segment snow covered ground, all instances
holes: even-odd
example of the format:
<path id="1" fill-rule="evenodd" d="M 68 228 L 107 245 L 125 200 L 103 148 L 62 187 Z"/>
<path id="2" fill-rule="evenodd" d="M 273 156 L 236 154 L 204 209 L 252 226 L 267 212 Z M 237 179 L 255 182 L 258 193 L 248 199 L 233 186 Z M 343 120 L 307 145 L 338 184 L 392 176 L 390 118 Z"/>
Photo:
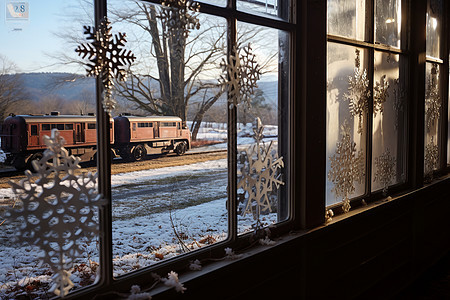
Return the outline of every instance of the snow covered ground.
<path id="1" fill-rule="evenodd" d="M 226 209 L 227 193 L 227 161 L 223 159 L 193 164 L 112 175 L 113 236 L 114 272 L 118 276 L 158 262 L 226 239 L 228 224 L 228 214 Z M 19 246 L 12 243 L 11 237 L 17 224 L 2 224 L 0 233 L 0 299 L 19 287 L 25 290 L 32 283 L 39 282 L 40 286 L 50 282 L 51 275 L 47 266 L 38 264 L 39 248 L 25 245 Z M 79 267 L 72 271 L 72 280 L 76 286 L 84 285 L 95 276 L 92 271 L 99 260 L 97 240 L 84 242 L 85 250 L 85 257 L 77 262 Z M 254 222 L 251 216 L 239 217 L 239 232 L 249 231 Z M 239 144 L 244 145 L 252 143 L 250 126 L 240 133 Z M 204 138 L 215 138 L 211 134 L 219 134 L 221 129 L 212 127 L 201 132 Z M 276 221 L 276 213 L 264 216 L 265 225 Z M 10 189 L 0 189 L 0 197 L 14 197 Z M 265 135 L 276 135 L 276 127 L 266 129 Z M 0 200 L 0 208 L 9 204 Z"/>

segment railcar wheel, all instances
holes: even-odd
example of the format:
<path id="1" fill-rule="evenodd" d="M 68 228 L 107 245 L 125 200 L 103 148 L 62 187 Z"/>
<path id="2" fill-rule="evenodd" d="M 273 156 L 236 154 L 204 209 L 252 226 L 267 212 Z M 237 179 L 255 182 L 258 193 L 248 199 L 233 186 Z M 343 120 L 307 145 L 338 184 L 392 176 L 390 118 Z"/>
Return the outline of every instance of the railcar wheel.
<path id="1" fill-rule="evenodd" d="M 179 143 L 176 147 L 175 152 L 178 153 L 176 154 L 180 156 L 184 154 L 185 154 L 187 147 L 186 143 L 184 142 Z"/>
<path id="2" fill-rule="evenodd" d="M 140 161 L 144 159 L 147 154 L 147 152 L 145 146 L 140 144 L 135 147 L 132 154 L 135 161 Z"/>

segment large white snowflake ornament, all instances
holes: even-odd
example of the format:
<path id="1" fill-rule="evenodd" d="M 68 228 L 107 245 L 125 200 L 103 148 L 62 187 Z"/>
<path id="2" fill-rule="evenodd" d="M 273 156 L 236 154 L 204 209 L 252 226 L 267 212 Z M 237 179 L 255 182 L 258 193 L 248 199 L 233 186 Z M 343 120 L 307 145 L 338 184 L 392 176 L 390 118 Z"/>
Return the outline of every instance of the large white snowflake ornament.
<path id="1" fill-rule="evenodd" d="M 373 102 L 373 112 L 376 117 L 377 113 L 378 112 L 383 113 L 384 108 L 384 104 L 387 100 L 389 96 L 389 83 L 386 79 L 386 75 L 383 75 L 380 80 L 380 82 L 377 81 L 374 87 Z"/>
<path id="2" fill-rule="evenodd" d="M 18 242 L 25 242 L 29 244 L 38 246 L 45 253 L 40 258 L 41 262 L 48 264 L 54 273 L 52 291 L 57 295 L 62 296 L 67 295 L 73 284 L 70 279 L 70 274 L 67 270 L 71 268 L 75 259 L 83 256 L 83 239 L 94 237 L 98 232 L 98 225 L 97 216 L 99 206 L 103 203 L 95 188 L 97 176 L 91 173 L 76 176 L 74 171 L 80 168 L 79 159 L 68 155 L 67 149 L 63 148 L 64 141 L 57 130 L 53 129 L 51 138 L 46 136 L 44 140 L 48 148 L 44 153 L 41 160 L 31 162 L 37 173 L 31 173 L 28 169 L 25 173 L 26 177 L 18 183 L 10 182 L 13 191 L 21 203 L 18 208 L 9 210 L 6 215 L 9 220 L 19 220 L 21 225 L 16 229 L 15 238 Z"/>
<path id="3" fill-rule="evenodd" d="M 427 84 L 425 100 L 425 108 L 426 126 L 428 133 L 435 127 L 436 123 L 439 119 L 440 115 L 441 107 L 442 106 L 441 101 L 439 86 L 438 81 L 439 83 L 439 70 L 437 64 L 433 64 L 431 70 L 431 74 L 428 79 Z"/>
<path id="4" fill-rule="evenodd" d="M 352 141 L 350 131 L 350 127 L 348 123 L 346 119 L 341 127 L 341 140 L 337 143 L 335 153 L 330 158 L 330 169 L 328 173 L 328 178 L 334 185 L 332 190 L 335 194 L 337 198 L 342 198 L 343 202 L 343 210 L 346 214 L 351 208 L 350 204 L 349 195 L 355 191 L 355 187 L 354 182 L 356 181 L 361 183 L 365 175 L 365 158 L 361 149 L 357 154 L 356 145 L 357 144 Z"/>
<path id="5" fill-rule="evenodd" d="M 374 179 L 375 182 L 379 181 L 383 186 L 383 193 L 386 194 L 388 189 L 389 185 L 396 176 L 396 168 L 395 170 L 396 162 L 396 158 L 390 155 L 389 149 L 385 149 L 387 150 L 382 154 L 379 157 L 375 158 L 375 167 L 376 169 Z"/>
<path id="6" fill-rule="evenodd" d="M 425 154 L 424 160 L 425 166 L 424 164 L 425 170 L 425 176 L 430 178 L 431 180 L 433 175 L 433 171 L 437 169 L 439 162 L 439 147 L 434 142 L 434 137 L 432 136 L 430 141 L 426 146 L 424 156 Z"/>
<path id="7" fill-rule="evenodd" d="M 256 60 L 256 56 L 252 53 L 252 49 L 250 43 L 246 47 L 240 48 L 234 45 L 228 58 L 228 62 L 222 61 L 221 65 L 225 74 L 222 75 L 220 81 L 226 85 L 228 89 L 228 98 L 232 105 L 236 106 L 243 103 L 250 107 L 251 98 L 258 87 L 257 83 L 262 74 L 262 69 Z"/>
<path id="8" fill-rule="evenodd" d="M 111 32 L 112 31 L 111 22 L 105 17 L 101 22 L 97 32 L 92 26 L 84 26 L 84 32 L 87 36 L 87 40 L 91 43 L 79 45 L 75 51 L 85 60 L 86 56 L 89 62 L 86 65 L 87 76 L 96 76 L 101 75 L 104 91 L 103 107 L 109 114 L 115 107 L 116 102 L 113 98 L 114 79 L 125 81 L 127 73 L 125 69 L 126 65 L 131 64 L 136 58 L 132 52 L 124 49 L 125 43 L 127 42 L 125 33 L 119 33 L 113 36 Z"/>
<path id="9" fill-rule="evenodd" d="M 255 143 L 247 149 L 238 154 L 238 163 L 239 171 L 237 188 L 243 190 L 242 197 L 243 207 L 241 211 L 241 215 L 252 214 L 255 220 L 259 221 L 260 213 L 268 212 L 272 212 L 272 202 L 271 198 L 275 187 L 277 189 L 285 183 L 280 179 L 281 175 L 280 171 L 284 166 L 283 157 L 278 157 L 276 149 L 273 149 L 274 144 L 272 140 L 268 146 L 261 142 L 263 137 L 263 125 L 258 117 L 254 123 L 253 127 Z"/>
<path id="10" fill-rule="evenodd" d="M 355 61 L 354 76 L 349 76 L 348 81 L 349 85 L 346 93 L 344 93 L 344 100 L 349 100 L 349 106 L 350 112 L 354 117 L 358 117 L 358 133 L 362 133 L 363 125 L 363 116 L 367 113 L 370 94 L 369 85 L 369 81 L 367 77 L 367 72 L 365 68 L 361 74 L 360 65 L 360 52 L 357 48 L 355 51 L 356 55 Z"/>

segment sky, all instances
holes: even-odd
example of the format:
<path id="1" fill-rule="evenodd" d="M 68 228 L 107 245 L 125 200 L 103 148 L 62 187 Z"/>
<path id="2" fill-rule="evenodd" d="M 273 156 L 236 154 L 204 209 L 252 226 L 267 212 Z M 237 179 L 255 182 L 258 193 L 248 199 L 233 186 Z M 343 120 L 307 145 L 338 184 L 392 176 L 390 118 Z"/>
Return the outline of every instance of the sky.
<path id="1" fill-rule="evenodd" d="M 61 28 L 68 25 L 66 20 L 62 16 L 73 13 L 74 7 L 70 7 L 72 2 L 65 0 L 26 0 L 22 1 L 0 0 L 1 9 L 0 18 L 0 38 L 2 41 L 0 48 L 0 54 L 15 64 L 19 72 L 36 72 L 59 71 L 65 71 L 61 66 L 57 67 L 48 67 L 56 62 L 47 55 L 54 53 L 54 49 L 61 49 L 62 44 L 60 39 L 54 35 Z M 11 5 L 17 3 L 28 8 L 28 18 L 20 18 L 12 19 L 8 9 Z M 80 33 L 84 29 L 80 25 Z"/>

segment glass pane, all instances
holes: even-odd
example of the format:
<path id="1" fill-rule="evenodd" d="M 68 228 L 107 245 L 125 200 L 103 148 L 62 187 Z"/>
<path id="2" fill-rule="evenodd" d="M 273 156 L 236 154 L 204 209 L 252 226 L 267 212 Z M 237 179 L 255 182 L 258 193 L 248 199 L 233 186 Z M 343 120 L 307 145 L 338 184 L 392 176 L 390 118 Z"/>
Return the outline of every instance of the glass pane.
<path id="1" fill-rule="evenodd" d="M 365 167 L 366 153 L 365 149 L 366 141 L 367 112 L 370 92 L 368 88 L 369 82 L 367 72 L 367 55 L 363 49 L 328 42 L 327 53 L 327 150 L 327 179 L 326 202 L 327 206 L 355 197 L 363 195 L 365 191 Z"/>
<path id="2" fill-rule="evenodd" d="M 428 0 L 427 17 L 427 32 L 426 55 L 437 58 L 441 58 L 440 48 L 441 48 L 442 21 L 442 0 Z"/>
<path id="3" fill-rule="evenodd" d="M 401 20 L 401 0 L 376 0 L 375 5 L 375 42 L 381 43 L 395 47 L 400 48 Z"/>
<path id="4" fill-rule="evenodd" d="M 86 72 L 83 63 L 74 50 L 85 38 L 82 25 L 92 25 L 94 9 L 93 1 L 83 1 L 81 5 L 68 1 L 50 0 L 42 4 L 31 1 L 3 1 L 0 34 L 3 45 L 0 57 L 0 96 L 9 93 L 13 96 L 6 101 L 2 98 L 0 106 L 0 122 L 4 124 L 1 138 L 0 170 L 21 170 L 13 177 L 1 177 L 0 185 L 0 299 L 48 299 L 56 296 L 48 290 L 57 281 L 62 255 L 68 265 L 63 268 L 71 273 L 72 290 L 93 284 L 96 279 L 99 265 L 98 236 L 94 227 L 85 227 L 81 234 L 78 226 L 83 214 L 91 221 L 99 220 L 96 209 L 84 205 L 93 199 L 79 190 L 85 187 L 96 192 L 93 181 L 86 185 L 80 181 L 76 182 L 64 179 L 67 173 L 59 174 L 60 182 L 53 180 L 58 174 L 55 169 L 53 160 L 43 154 L 47 146 L 44 142 L 44 136 L 51 136 L 51 125 L 60 130 L 59 134 L 65 141 L 64 146 L 70 154 L 77 156 L 83 161 L 90 160 L 95 153 L 96 135 L 88 136 L 80 129 L 88 122 L 95 122 L 97 117 L 85 115 L 95 112 L 95 78 L 85 78 Z M 36 195 L 17 188 L 15 194 L 7 182 L 12 179 L 19 187 L 32 186 L 38 191 L 43 191 L 44 183 L 35 176 L 28 177 L 22 174 L 24 169 L 50 177 L 50 182 L 45 185 L 45 193 Z M 74 173 L 79 179 L 82 173 L 97 172 L 93 163 L 81 163 L 82 168 Z M 57 167 L 66 172 L 76 167 L 78 163 L 67 163 L 62 152 L 60 162 L 65 161 L 67 165 Z M 18 208 L 30 207 L 38 203 L 40 208 L 34 212 L 25 210 L 18 215 L 13 212 Z M 47 162 L 50 167 L 33 165 L 33 161 Z M 64 247 L 78 251 L 80 256 L 60 249 Z M 11 216 L 5 218 L 5 210 L 12 210 Z M 48 226 L 29 223 L 39 220 Z M 39 262 L 44 253 L 50 253 L 44 258 L 44 264 Z M 35 234 L 31 240 L 26 238 L 26 233 Z M 18 143 L 26 143 L 22 149 L 17 147 Z M 13 241 L 15 234 L 19 239 L 18 243 Z M 12 154 L 5 157 L 3 151 Z M 52 210 L 57 207 L 57 214 Z M 57 146 L 54 151 L 59 152 Z"/>
<path id="5" fill-rule="evenodd" d="M 447 124 L 448 128 L 448 132 L 447 149 L 447 164 L 449 164 L 450 166 L 450 88 L 449 90 L 449 97 L 448 114 L 448 120 Z M 449 87 L 450 85 L 450 75 L 449 77 Z"/>
<path id="6" fill-rule="evenodd" d="M 181 17 L 177 10 L 140 2 L 118 0 L 109 2 L 109 14 L 114 31 L 126 32 L 128 41 L 127 47 L 137 58 L 128 72 L 128 80 L 117 84 L 119 88 L 117 92 L 118 108 L 114 111 L 116 139 L 114 147 L 121 158 L 123 171 L 112 176 L 112 194 L 114 275 L 118 276 L 218 242 L 227 238 L 228 223 L 227 202 L 227 116 L 223 113 L 227 106 L 225 91 L 218 80 L 222 73 L 221 62 L 225 58 L 226 44 L 226 20 L 208 15 L 189 12 L 189 22 L 195 22 L 182 27 L 171 19 Z M 152 126 L 138 127 L 138 123 L 152 123 Z M 209 154 L 203 153 L 211 150 L 219 151 Z M 184 156 L 185 151 L 193 155 Z"/>
<path id="7" fill-rule="evenodd" d="M 279 117 L 284 115 L 287 121 L 287 82 L 280 73 L 287 72 L 289 63 L 288 48 L 288 35 L 284 32 L 274 29 L 242 23 L 238 23 L 238 37 L 240 64 L 242 69 L 241 74 L 249 74 L 240 82 L 241 90 L 237 97 L 238 159 L 238 233 L 243 233 L 259 229 L 284 220 L 288 217 L 288 207 L 285 193 L 287 184 L 285 175 L 288 167 L 287 161 L 288 157 L 284 151 L 287 147 L 285 142 L 287 135 L 287 129 L 283 131 L 278 128 L 287 128 L 287 124 Z"/>
<path id="8" fill-rule="evenodd" d="M 327 0 L 327 30 L 328 34 L 337 35 L 360 40 L 365 40 L 365 33 L 366 19 L 365 13 L 366 7 L 365 0 Z"/>
<path id="9" fill-rule="evenodd" d="M 197 0 L 197 2 L 204 3 L 211 5 L 217 5 L 215 6 L 225 7 L 227 2 L 227 0 Z"/>
<path id="10" fill-rule="evenodd" d="M 267 15 L 276 16 L 285 20 L 288 20 L 289 16 L 288 12 L 289 6 L 289 0 L 237 0 L 237 9 L 245 12 L 259 14 Z"/>
<path id="11" fill-rule="evenodd" d="M 439 138 L 441 129 L 441 120 L 442 100 L 441 95 L 440 72 L 440 65 L 435 63 L 426 63 L 426 83 L 425 106 L 425 155 L 424 164 L 425 162 L 424 171 L 427 179 L 432 179 L 434 169 L 435 170 L 439 168 L 440 160 L 439 161 L 441 147 Z"/>
<path id="12" fill-rule="evenodd" d="M 405 116 L 406 90 L 405 85 L 406 71 L 400 61 L 401 57 L 397 55 L 375 51 L 374 62 L 374 81 L 373 99 L 374 103 L 373 126 L 372 161 L 372 191 L 381 190 L 386 194 L 388 186 L 405 181 L 406 154 L 405 156 L 406 136 Z"/>

